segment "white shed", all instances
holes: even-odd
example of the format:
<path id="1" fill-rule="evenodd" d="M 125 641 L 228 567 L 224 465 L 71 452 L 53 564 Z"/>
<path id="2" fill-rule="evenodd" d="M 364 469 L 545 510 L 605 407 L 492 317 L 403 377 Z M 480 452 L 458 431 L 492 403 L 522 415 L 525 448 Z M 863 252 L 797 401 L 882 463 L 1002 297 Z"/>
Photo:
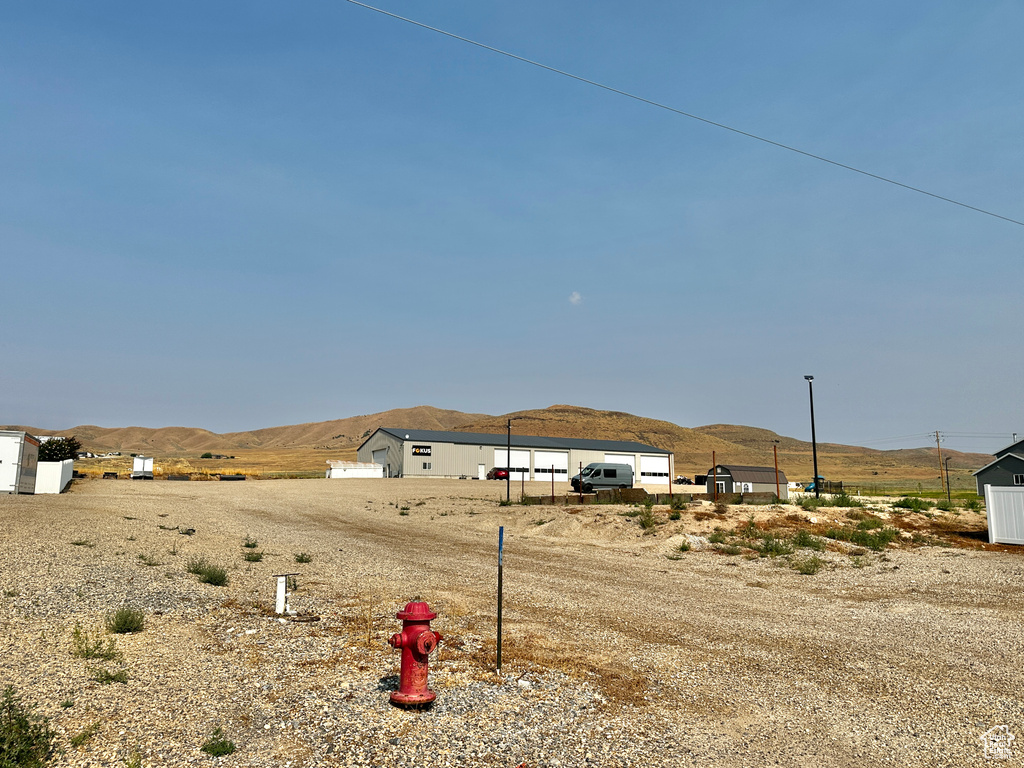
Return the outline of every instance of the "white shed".
<path id="1" fill-rule="evenodd" d="M 327 479 L 350 478 L 384 478 L 384 465 L 374 463 L 327 460 L 329 467 L 326 474 Z"/>
<path id="2" fill-rule="evenodd" d="M 58 494 L 63 492 L 72 479 L 74 459 L 68 459 L 61 461 L 46 461 L 38 463 L 35 484 L 35 494 Z"/>
<path id="3" fill-rule="evenodd" d="M 0 434 L 0 493 L 17 494 L 32 494 L 35 490 L 39 445 L 39 440 L 25 432 L 2 430 Z"/>
<path id="4" fill-rule="evenodd" d="M 133 457 L 133 469 L 131 475 L 131 479 L 153 479 L 153 458 L 141 455 Z"/>

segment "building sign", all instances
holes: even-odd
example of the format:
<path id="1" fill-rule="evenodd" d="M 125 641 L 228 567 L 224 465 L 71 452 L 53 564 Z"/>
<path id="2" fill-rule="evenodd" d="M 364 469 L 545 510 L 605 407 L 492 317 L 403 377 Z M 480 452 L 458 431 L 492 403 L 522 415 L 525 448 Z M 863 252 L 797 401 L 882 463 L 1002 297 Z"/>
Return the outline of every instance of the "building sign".
<path id="1" fill-rule="evenodd" d="M 412 448 L 412 455 L 417 456 L 431 456 L 431 446 L 413 445 Z"/>

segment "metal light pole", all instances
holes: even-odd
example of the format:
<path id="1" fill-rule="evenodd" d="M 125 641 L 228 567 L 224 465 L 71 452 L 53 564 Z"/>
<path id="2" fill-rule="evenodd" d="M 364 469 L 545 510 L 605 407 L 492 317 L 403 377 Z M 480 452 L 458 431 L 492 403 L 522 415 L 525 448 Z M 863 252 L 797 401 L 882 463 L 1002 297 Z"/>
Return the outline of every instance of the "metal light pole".
<path id="1" fill-rule="evenodd" d="M 509 418 L 507 424 L 507 434 L 506 473 L 506 490 L 507 492 L 506 501 L 510 503 L 510 488 L 511 466 L 511 457 L 510 453 L 511 445 L 511 418 Z"/>
<path id="2" fill-rule="evenodd" d="M 813 463 L 815 496 L 820 499 L 820 483 L 818 473 L 818 465 L 816 447 L 816 441 L 815 424 L 813 402 L 813 375 L 805 375 L 804 378 L 808 383 L 809 389 L 810 411 L 811 422 Z"/>
<path id="3" fill-rule="evenodd" d="M 776 497 L 776 502 L 781 501 L 777 455 L 777 446 L 780 440 L 773 440 L 773 449 L 775 469 Z"/>

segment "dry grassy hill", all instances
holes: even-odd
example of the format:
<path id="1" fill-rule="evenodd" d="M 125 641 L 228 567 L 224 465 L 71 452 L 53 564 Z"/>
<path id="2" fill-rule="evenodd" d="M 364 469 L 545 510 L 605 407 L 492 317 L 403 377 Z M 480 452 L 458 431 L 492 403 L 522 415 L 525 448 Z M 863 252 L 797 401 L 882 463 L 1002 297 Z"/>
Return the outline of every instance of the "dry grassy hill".
<path id="1" fill-rule="evenodd" d="M 235 455 L 239 460 L 223 471 L 230 471 L 297 472 L 321 472 L 327 459 L 355 459 L 355 448 L 378 426 L 504 434 L 508 417 L 512 419 L 515 434 L 637 441 L 675 452 L 675 473 L 691 475 L 706 472 L 712 465 L 712 453 L 719 463 L 772 466 L 773 446 L 777 444 L 780 469 L 792 480 L 807 480 L 813 475 L 811 443 L 758 428 L 720 424 L 691 428 L 621 412 L 603 411 L 568 405 L 554 405 L 547 408 L 493 416 L 421 406 L 335 420 L 221 434 L 198 428 L 170 427 L 151 429 L 140 427 L 110 428 L 83 426 L 57 432 L 14 426 L 34 434 L 76 435 L 88 450 L 145 453 L 163 459 L 186 457 L 193 460 L 205 451 Z M 856 482 L 885 484 L 901 480 L 938 486 L 938 456 L 933 448 L 882 451 L 847 445 L 818 443 L 819 472 L 826 477 Z M 989 462 L 989 455 L 947 451 L 956 486 L 967 486 L 970 472 Z M 208 471 L 221 471 L 211 465 Z"/>

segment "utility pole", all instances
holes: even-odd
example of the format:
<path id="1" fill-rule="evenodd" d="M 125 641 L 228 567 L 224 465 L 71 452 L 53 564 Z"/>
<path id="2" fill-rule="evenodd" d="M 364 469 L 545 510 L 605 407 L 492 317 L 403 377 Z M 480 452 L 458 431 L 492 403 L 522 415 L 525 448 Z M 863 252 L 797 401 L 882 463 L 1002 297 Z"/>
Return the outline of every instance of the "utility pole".
<path id="1" fill-rule="evenodd" d="M 935 435 L 939 464 L 940 476 L 939 474 L 940 484 L 940 490 L 946 490 L 943 486 L 943 461 L 940 444 L 940 434 L 938 430 L 936 430 Z"/>
<path id="2" fill-rule="evenodd" d="M 506 501 L 510 503 L 510 488 L 511 466 L 511 456 L 510 452 L 511 446 L 511 418 L 509 418 L 507 424 L 507 434 L 506 473 L 506 489 L 507 493 L 506 497 Z"/>

